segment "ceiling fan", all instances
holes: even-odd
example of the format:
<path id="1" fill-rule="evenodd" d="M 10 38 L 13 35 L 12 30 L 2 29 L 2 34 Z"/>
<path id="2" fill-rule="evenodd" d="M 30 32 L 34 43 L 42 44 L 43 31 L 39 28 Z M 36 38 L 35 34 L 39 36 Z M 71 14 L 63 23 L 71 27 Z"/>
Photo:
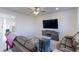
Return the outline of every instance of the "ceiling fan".
<path id="1" fill-rule="evenodd" d="M 33 14 L 38 15 L 41 11 L 42 13 L 46 12 L 43 8 L 39 7 L 32 7 L 28 9 L 31 9 Z"/>

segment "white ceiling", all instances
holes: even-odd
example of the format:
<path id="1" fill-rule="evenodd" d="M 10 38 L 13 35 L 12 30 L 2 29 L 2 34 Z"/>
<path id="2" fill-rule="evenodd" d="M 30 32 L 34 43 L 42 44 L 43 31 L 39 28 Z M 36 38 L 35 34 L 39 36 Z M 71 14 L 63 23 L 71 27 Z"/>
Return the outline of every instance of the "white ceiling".
<path id="1" fill-rule="evenodd" d="M 33 7 L 1 7 L 1 8 L 9 10 L 15 12 L 27 15 L 35 15 L 33 13 L 33 9 L 32 11 Z M 58 6 L 59 10 L 56 10 L 56 7 L 40 7 L 40 11 L 43 11 L 38 14 L 40 15 L 44 15 L 45 14 L 52 13 L 60 11 L 72 9 L 77 7 L 59 7 Z"/>

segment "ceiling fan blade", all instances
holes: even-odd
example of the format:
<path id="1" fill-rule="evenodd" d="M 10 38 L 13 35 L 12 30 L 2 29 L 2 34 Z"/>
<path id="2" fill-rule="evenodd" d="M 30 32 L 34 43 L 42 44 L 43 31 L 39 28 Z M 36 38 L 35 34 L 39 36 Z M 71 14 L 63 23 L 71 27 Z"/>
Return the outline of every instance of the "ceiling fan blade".
<path id="1" fill-rule="evenodd" d="M 27 9 L 34 11 L 35 8 L 34 7 L 30 7 Z"/>
<path id="2" fill-rule="evenodd" d="M 47 12 L 45 11 L 39 11 L 42 12 Z"/>

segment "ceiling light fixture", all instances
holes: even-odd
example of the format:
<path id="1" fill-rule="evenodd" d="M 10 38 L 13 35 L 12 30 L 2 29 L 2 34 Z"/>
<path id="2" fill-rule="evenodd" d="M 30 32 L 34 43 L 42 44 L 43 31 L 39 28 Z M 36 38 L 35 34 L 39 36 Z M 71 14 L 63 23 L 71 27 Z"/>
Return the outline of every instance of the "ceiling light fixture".
<path id="1" fill-rule="evenodd" d="M 34 7 L 34 12 L 32 12 L 36 15 L 38 15 L 40 11 L 40 8 L 38 7 Z"/>

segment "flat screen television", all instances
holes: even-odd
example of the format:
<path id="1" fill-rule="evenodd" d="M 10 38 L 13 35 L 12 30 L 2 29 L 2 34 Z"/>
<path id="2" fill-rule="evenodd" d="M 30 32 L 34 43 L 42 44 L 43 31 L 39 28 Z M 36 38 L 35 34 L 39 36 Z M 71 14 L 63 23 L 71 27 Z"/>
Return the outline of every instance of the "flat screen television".
<path id="1" fill-rule="evenodd" d="M 43 28 L 55 29 L 58 29 L 58 19 L 52 19 L 48 20 L 43 20 Z"/>

